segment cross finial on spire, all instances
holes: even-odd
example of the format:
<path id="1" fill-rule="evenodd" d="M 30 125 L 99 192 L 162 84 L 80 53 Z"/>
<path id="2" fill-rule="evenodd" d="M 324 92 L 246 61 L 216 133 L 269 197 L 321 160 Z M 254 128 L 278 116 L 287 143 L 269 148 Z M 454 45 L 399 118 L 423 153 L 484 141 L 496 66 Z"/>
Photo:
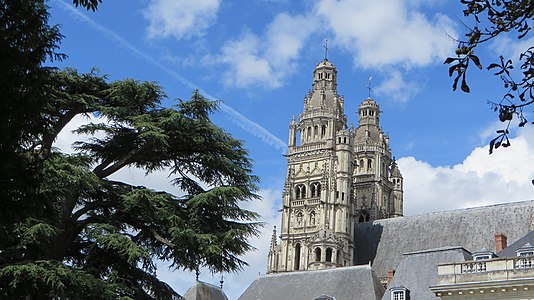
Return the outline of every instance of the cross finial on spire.
<path id="1" fill-rule="evenodd" d="M 371 94 L 373 90 L 371 87 L 371 84 L 372 76 L 369 76 L 368 83 L 366 86 L 368 89 L 368 97 L 371 98 Z"/>
<path id="2" fill-rule="evenodd" d="M 325 38 L 325 42 L 323 43 L 323 47 L 325 50 L 325 60 L 328 60 L 328 52 L 330 52 L 330 49 L 328 47 L 328 43 L 327 45 L 328 40 L 329 39 Z"/>

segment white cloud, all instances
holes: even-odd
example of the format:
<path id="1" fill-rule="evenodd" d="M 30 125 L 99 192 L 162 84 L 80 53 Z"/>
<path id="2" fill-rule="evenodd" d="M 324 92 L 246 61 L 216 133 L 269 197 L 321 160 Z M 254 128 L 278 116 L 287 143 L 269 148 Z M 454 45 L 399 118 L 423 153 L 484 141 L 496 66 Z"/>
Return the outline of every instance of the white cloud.
<path id="1" fill-rule="evenodd" d="M 66 125 L 58 135 L 56 139 L 53 144 L 53 146 L 63 152 L 68 153 L 74 153 L 73 145 L 72 144 L 76 141 L 88 141 L 91 136 L 87 135 L 78 135 L 73 133 L 73 130 L 75 130 L 81 126 L 91 123 L 91 122 L 96 124 L 105 122 L 103 119 L 97 118 L 88 117 L 81 115 L 77 115 Z M 98 133 L 94 136 L 101 137 Z"/>
<path id="2" fill-rule="evenodd" d="M 384 75 L 386 79 L 377 86 L 376 91 L 378 95 L 386 96 L 397 102 L 407 102 L 416 96 L 422 88 L 418 83 L 406 81 L 403 77 L 409 76 L 414 77 L 409 73 L 415 68 L 420 68 L 435 64 L 441 64 L 444 57 L 452 53 L 456 44 L 447 35 L 456 36 L 455 22 L 445 15 L 438 13 L 429 13 L 429 9 L 442 4 L 436 1 L 386 0 L 381 1 L 367 0 L 320 0 L 314 8 L 314 12 L 333 34 L 332 46 L 352 55 L 354 62 L 359 68 L 372 69 L 380 75 Z"/>
<path id="3" fill-rule="evenodd" d="M 227 86 L 251 88 L 259 86 L 266 88 L 278 88 L 284 84 L 287 77 L 294 73 L 305 42 L 311 34 L 333 32 L 332 47 L 351 54 L 358 67 L 378 69 L 389 78 L 380 85 L 385 95 L 396 95 L 398 101 L 404 102 L 415 96 L 419 88 L 413 83 L 408 83 L 400 75 L 400 71 L 442 62 L 444 57 L 453 52 L 455 44 L 447 35 L 455 35 L 455 23 L 448 17 L 438 13 L 432 14 L 426 13 L 422 6 L 440 5 L 439 1 L 384 0 L 379 2 L 371 0 L 321 0 L 308 11 L 300 15 L 291 15 L 287 13 L 280 13 L 267 25 L 264 34 L 248 32 L 241 33 L 240 37 L 231 40 L 224 44 L 218 55 L 205 57 L 204 61 L 210 66 L 216 63 L 222 63 L 227 69 L 223 81 Z M 390 74 L 392 67 L 397 70 Z"/>
<path id="4" fill-rule="evenodd" d="M 237 40 L 230 41 L 223 46 L 221 53 L 216 59 L 217 62 L 221 62 L 227 64 L 229 68 L 225 73 L 223 80 L 225 84 L 230 86 L 245 87 L 260 83 L 265 86 L 276 87 L 280 86 L 280 82 L 274 78 L 271 79 L 273 72 L 272 67 L 267 59 L 263 57 L 261 41 L 259 37 L 250 33 L 245 33 L 242 37 Z"/>
<path id="5" fill-rule="evenodd" d="M 454 35 L 455 30 L 450 19 L 444 15 L 436 14 L 429 16 L 425 14 L 418 8 L 420 3 L 406 0 L 385 0 L 381 1 L 367 0 L 321 0 L 315 8 L 316 14 L 324 18 L 330 29 L 334 31 L 335 43 L 340 47 L 354 54 L 355 61 L 359 66 L 368 67 L 381 67 L 396 64 L 404 67 L 423 66 L 442 61 L 444 57 L 452 51 L 455 45 L 447 36 L 447 34 Z"/>
<path id="6" fill-rule="evenodd" d="M 533 199 L 534 187 L 531 182 L 534 177 L 534 129 L 530 127 L 519 130 L 519 135 L 511 140 L 512 146 L 506 149 L 498 149 L 490 156 L 487 146 L 475 148 L 463 162 L 452 167 L 446 166 L 434 167 L 425 162 L 417 160 L 413 157 L 405 157 L 398 160 L 399 165 L 404 177 L 404 194 L 405 214 L 410 215 L 433 211 L 437 211 L 524 200 Z"/>
<path id="7" fill-rule="evenodd" d="M 147 34 L 149 38 L 162 38 L 173 37 L 177 39 L 188 38 L 196 36 L 202 36 L 205 32 L 216 20 L 220 4 L 220 0 L 198 0 L 194 1 L 182 0 L 151 0 L 144 14 L 145 18 L 149 21 L 149 25 L 147 29 Z"/>
<path id="8" fill-rule="evenodd" d="M 260 86 L 266 88 L 276 88 L 282 86 L 286 81 L 288 76 L 292 74 L 295 70 L 300 51 L 303 47 L 305 42 L 315 29 L 315 25 L 310 18 L 300 15 L 292 16 L 285 13 L 279 13 L 267 27 L 264 35 L 259 35 L 248 32 L 243 33 L 238 39 L 228 41 L 221 49 L 219 54 L 205 59 L 208 64 L 219 63 L 225 64 L 228 69 L 223 77 L 226 86 L 245 87 L 251 87 Z"/>
<path id="9" fill-rule="evenodd" d="M 419 84 L 413 81 L 406 81 L 401 71 L 397 70 L 391 70 L 385 74 L 387 78 L 379 84 L 375 89 L 376 94 L 380 96 L 384 96 L 388 99 L 392 99 L 392 100 L 400 103 L 404 103 L 408 101 L 421 91 Z"/>
<path id="10" fill-rule="evenodd" d="M 503 55 L 506 59 L 511 58 L 515 62 L 517 62 L 521 53 L 522 53 L 534 45 L 534 37 L 526 38 L 519 40 L 515 38 L 511 38 L 510 36 L 504 36 L 498 38 L 494 40 L 490 46 L 496 56 Z M 497 62 L 497 59 L 494 60 Z"/>

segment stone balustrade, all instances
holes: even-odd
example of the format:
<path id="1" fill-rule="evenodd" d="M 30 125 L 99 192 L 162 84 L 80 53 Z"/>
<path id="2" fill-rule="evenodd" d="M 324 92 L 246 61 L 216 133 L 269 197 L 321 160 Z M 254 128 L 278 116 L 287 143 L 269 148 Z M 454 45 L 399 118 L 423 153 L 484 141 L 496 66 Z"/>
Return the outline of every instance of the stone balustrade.
<path id="1" fill-rule="evenodd" d="M 454 284 L 476 282 L 530 278 L 534 277 L 534 256 L 527 257 L 497 258 L 480 261 L 472 261 L 443 264 L 438 266 L 438 285 Z"/>

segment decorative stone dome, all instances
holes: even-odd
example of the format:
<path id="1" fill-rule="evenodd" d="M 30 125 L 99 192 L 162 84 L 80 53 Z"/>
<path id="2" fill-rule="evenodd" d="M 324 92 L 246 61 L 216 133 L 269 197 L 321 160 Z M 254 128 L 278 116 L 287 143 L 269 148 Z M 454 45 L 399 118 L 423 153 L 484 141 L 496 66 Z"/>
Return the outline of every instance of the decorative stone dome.
<path id="1" fill-rule="evenodd" d="M 402 177 L 402 175 L 399 168 L 398 167 L 397 163 L 395 162 L 397 161 L 393 161 L 393 166 L 391 176 L 394 177 Z"/>
<path id="2" fill-rule="evenodd" d="M 365 108 L 372 107 L 378 109 L 378 105 L 373 99 L 369 98 L 368 98 L 364 100 L 360 106 L 360 110 L 361 108 Z"/>
<path id="3" fill-rule="evenodd" d="M 316 69 L 322 68 L 325 67 L 331 68 L 335 68 L 335 65 L 333 63 L 326 59 L 324 59 L 324 60 L 318 63 L 316 67 Z"/>

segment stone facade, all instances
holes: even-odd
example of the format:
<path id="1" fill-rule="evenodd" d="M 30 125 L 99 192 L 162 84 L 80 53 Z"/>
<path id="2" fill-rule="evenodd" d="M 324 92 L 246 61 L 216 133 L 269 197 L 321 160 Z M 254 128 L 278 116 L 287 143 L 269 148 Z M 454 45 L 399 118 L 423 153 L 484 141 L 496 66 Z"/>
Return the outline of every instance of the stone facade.
<path id="1" fill-rule="evenodd" d="M 497 255 L 485 248 L 480 251 L 472 253 L 472 258 L 464 260 L 451 260 L 447 263 L 438 264 L 436 284 L 430 286 L 430 290 L 434 293 L 436 297 L 444 300 L 467 299 L 477 300 L 486 299 L 534 300 L 534 246 L 530 243 L 534 243 L 534 231 L 531 231 L 511 245 L 507 247 L 507 236 L 500 232 L 495 235 Z"/>
<path id="2" fill-rule="evenodd" d="M 446 300 L 463 299 L 506 299 L 515 300 L 534 299 L 534 257 L 531 255 L 526 257 L 504 258 L 496 258 L 484 260 L 476 260 L 443 264 L 438 265 L 438 285 L 430 287 L 436 296 Z"/>
<path id="3" fill-rule="evenodd" d="M 268 273 L 322 269 L 354 265 L 354 227 L 355 223 L 403 216 L 403 178 L 391 154 L 388 135 L 383 132 L 379 125 L 380 109 L 376 102 L 370 98 L 365 99 L 358 109 L 358 128 L 348 127 L 344 107 L 344 98 L 337 93 L 337 69 L 331 62 L 326 59 L 317 65 L 314 71 L 312 90 L 304 97 L 304 110 L 296 121 L 294 117 L 290 123 L 287 157 L 287 176 L 284 188 L 280 240 L 276 236 L 276 229 L 273 235 L 268 261 Z"/>

